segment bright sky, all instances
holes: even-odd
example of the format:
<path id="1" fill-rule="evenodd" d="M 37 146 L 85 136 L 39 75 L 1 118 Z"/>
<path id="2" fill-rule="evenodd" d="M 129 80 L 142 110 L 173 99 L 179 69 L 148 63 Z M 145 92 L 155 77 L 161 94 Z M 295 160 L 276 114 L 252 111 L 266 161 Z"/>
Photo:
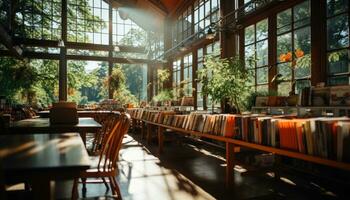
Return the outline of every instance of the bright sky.
<path id="1" fill-rule="evenodd" d="M 94 70 L 94 69 L 99 68 L 99 64 L 101 64 L 101 61 L 86 61 L 87 65 L 85 66 L 85 70 L 88 74 L 89 73 Z"/>

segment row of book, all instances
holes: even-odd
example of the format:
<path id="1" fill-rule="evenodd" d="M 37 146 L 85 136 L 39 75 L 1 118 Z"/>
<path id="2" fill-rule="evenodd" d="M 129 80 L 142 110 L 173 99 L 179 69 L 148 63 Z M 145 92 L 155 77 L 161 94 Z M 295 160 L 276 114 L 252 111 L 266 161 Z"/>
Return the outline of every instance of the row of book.
<path id="1" fill-rule="evenodd" d="M 152 122 L 193 131 L 241 140 L 248 142 L 289 150 L 339 161 L 350 162 L 350 118 L 346 117 L 333 118 L 329 117 L 311 118 L 305 118 L 303 119 L 287 116 L 246 115 L 218 114 L 214 114 L 198 113 L 194 112 L 188 115 L 179 115 L 172 111 L 150 111 L 144 110 L 141 115 L 141 119 Z"/>
<path id="2" fill-rule="evenodd" d="M 280 96 L 260 96 L 256 97 L 255 106 L 259 107 L 264 106 L 297 106 L 295 105 L 304 106 L 350 106 L 350 86 L 348 85 L 346 86 L 319 87 L 307 87 L 302 89 L 299 93 L 299 95 L 294 95 L 286 97 Z"/>

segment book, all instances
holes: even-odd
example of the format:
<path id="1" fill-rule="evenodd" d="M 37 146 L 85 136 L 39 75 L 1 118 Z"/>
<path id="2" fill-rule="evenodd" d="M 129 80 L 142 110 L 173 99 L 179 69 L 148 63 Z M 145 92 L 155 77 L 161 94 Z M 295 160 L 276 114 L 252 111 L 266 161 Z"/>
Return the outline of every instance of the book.
<path id="1" fill-rule="evenodd" d="M 350 106 L 350 86 L 335 86 L 330 88 L 330 105 L 333 106 Z"/>
<path id="2" fill-rule="evenodd" d="M 257 96 L 255 102 L 255 106 L 259 107 L 268 106 L 269 98 L 270 97 L 264 96 Z"/>
<path id="3" fill-rule="evenodd" d="M 330 101 L 330 89 L 327 87 L 312 87 L 311 90 L 311 98 L 312 106 L 328 106 Z"/>

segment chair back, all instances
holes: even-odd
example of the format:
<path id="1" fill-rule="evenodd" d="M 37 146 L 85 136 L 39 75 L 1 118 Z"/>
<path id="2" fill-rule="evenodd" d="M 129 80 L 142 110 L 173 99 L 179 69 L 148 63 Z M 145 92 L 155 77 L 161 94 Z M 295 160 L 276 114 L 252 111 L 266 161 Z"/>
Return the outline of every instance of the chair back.
<path id="1" fill-rule="evenodd" d="M 100 151 L 100 156 L 98 166 L 99 171 L 110 171 L 116 169 L 116 162 L 118 161 L 119 155 L 119 151 L 121 147 L 124 136 L 128 131 L 130 124 L 130 117 L 128 114 L 122 113 L 118 118 L 118 120 L 110 131 L 104 144 L 103 144 L 101 152 Z"/>
<path id="2" fill-rule="evenodd" d="M 99 155 L 96 153 L 100 152 L 101 149 L 103 145 L 108 137 L 109 134 L 118 120 L 118 118 L 119 116 L 113 113 L 103 114 L 99 113 L 94 115 L 94 119 L 102 125 L 102 127 L 95 136 L 93 143 L 93 145 L 91 151 L 93 153 L 96 155 Z"/>

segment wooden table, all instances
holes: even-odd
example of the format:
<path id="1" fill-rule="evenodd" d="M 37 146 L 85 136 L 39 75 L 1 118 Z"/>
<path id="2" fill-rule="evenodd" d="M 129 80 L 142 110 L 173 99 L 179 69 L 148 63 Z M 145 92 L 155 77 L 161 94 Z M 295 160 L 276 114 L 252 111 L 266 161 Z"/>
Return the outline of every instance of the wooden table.
<path id="1" fill-rule="evenodd" d="M 83 140 L 84 144 L 86 143 L 86 132 L 96 133 L 102 126 L 92 118 L 87 118 L 79 117 L 79 124 L 50 124 L 49 118 L 38 118 L 21 120 L 13 123 L 10 128 L 10 133 L 27 134 L 41 133 L 44 134 L 59 133 L 76 132 L 80 133 Z"/>
<path id="2" fill-rule="evenodd" d="M 78 110 L 77 112 L 79 117 L 93 117 L 97 115 L 101 115 L 114 114 L 119 114 L 121 113 L 117 111 L 101 110 Z M 46 110 L 47 111 L 39 111 L 37 114 L 42 118 L 49 118 L 50 116 L 50 111 Z"/>
<path id="3" fill-rule="evenodd" d="M 7 181 L 29 182 L 32 187 L 35 199 L 53 199 L 54 197 L 50 187 L 53 180 L 63 180 L 72 179 L 78 177 L 79 171 L 88 169 L 90 166 L 90 162 L 88 154 L 78 133 L 65 133 L 63 134 L 22 134 L 0 135 L 0 157 L 6 182 Z"/>

